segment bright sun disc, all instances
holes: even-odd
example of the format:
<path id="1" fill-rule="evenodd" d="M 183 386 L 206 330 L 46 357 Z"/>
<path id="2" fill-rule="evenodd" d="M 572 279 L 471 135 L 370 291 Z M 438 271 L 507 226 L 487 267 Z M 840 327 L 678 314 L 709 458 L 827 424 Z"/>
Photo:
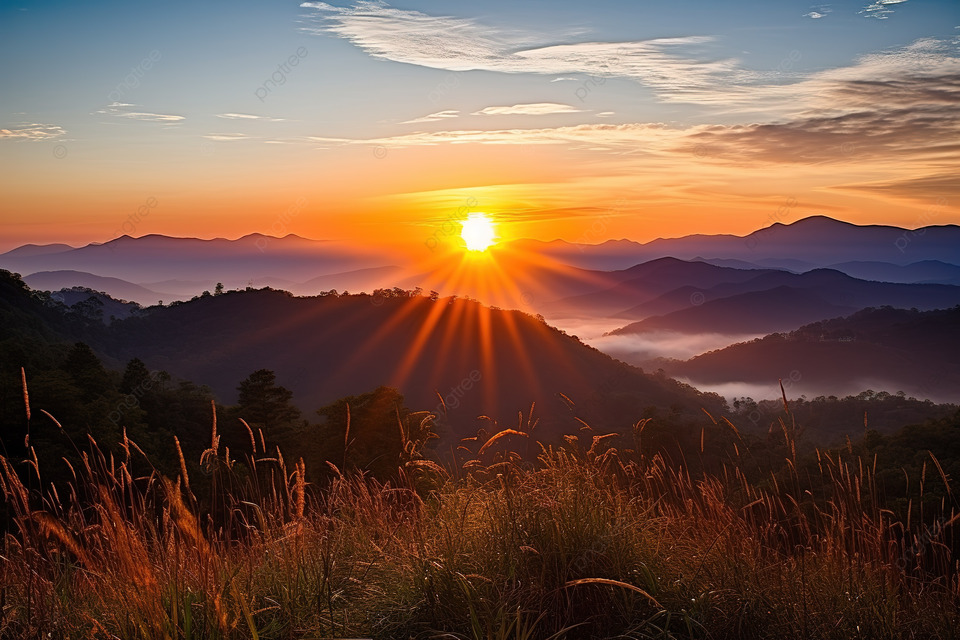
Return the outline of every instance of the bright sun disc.
<path id="1" fill-rule="evenodd" d="M 466 221 L 462 222 L 462 231 L 461 236 L 465 242 L 468 250 L 475 251 L 484 251 L 495 242 L 495 231 L 492 221 L 483 214 L 471 214 Z"/>

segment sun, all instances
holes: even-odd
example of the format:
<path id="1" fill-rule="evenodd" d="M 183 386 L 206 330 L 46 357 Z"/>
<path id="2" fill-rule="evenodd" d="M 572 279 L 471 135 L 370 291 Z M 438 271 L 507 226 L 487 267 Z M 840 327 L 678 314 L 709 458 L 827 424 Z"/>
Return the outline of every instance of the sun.
<path id="1" fill-rule="evenodd" d="M 463 222 L 461 236 L 465 243 L 468 250 L 482 252 L 495 243 L 496 236 L 494 226 L 492 222 L 485 214 L 479 213 L 469 215 L 468 219 Z"/>

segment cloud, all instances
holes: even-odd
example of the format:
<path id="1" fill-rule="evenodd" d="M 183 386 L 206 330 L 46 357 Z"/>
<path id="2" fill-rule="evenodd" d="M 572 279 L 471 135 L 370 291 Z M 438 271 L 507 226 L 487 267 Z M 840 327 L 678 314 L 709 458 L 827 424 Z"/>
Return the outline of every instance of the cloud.
<path id="1" fill-rule="evenodd" d="M 186 119 L 184 116 L 177 115 L 159 114 L 146 112 L 130 111 L 129 108 L 139 106 L 127 103 L 113 102 L 95 113 L 136 120 L 161 123 L 164 124 L 176 124 Z"/>
<path id="2" fill-rule="evenodd" d="M 18 128 L 6 129 L 8 128 L 0 129 L 0 139 L 37 140 L 49 140 L 59 138 L 65 135 L 66 131 L 62 127 L 55 125 L 32 123 L 28 124 L 15 125 Z"/>
<path id="3" fill-rule="evenodd" d="M 667 150 L 681 132 L 658 123 L 620 124 L 587 124 L 563 127 L 530 129 L 468 130 L 452 130 L 432 132 L 422 132 L 370 139 L 353 139 L 312 136 L 306 139 L 312 142 L 332 143 L 342 145 L 375 145 L 393 147 L 433 146 L 447 144 L 512 144 L 525 145 L 574 144 L 594 146 L 605 145 L 626 147 L 635 152 Z"/>
<path id="4" fill-rule="evenodd" d="M 286 120 L 282 118 L 275 118 L 264 116 L 250 114 L 232 113 L 225 113 L 223 114 L 217 114 L 218 118 L 238 120 L 257 120 L 271 122 L 280 122 Z"/>
<path id="5" fill-rule="evenodd" d="M 957 161 L 960 136 L 960 60 L 944 41 L 923 38 L 903 48 L 864 56 L 850 66 L 818 72 L 791 86 L 793 109 L 783 111 L 778 121 L 734 126 L 706 126 L 692 132 L 680 145 L 681 150 L 703 157 L 721 160 L 796 163 L 876 160 Z M 774 101 L 781 87 L 756 89 L 757 102 Z"/>
<path id="6" fill-rule="evenodd" d="M 811 7 L 811 11 L 804 15 L 803 17 L 807 17 L 813 19 L 822 19 L 827 15 L 832 12 L 830 5 L 819 5 Z"/>
<path id="7" fill-rule="evenodd" d="M 408 124 L 423 123 L 441 121 L 445 119 L 456 118 L 458 117 L 460 112 L 457 110 L 446 110 L 444 111 L 437 112 L 421 117 L 399 123 L 402 124 Z"/>
<path id="8" fill-rule="evenodd" d="M 860 184 L 845 185 L 833 188 L 844 190 L 857 191 L 901 198 L 931 205 L 935 208 L 941 208 L 946 207 L 948 202 L 956 202 L 960 197 L 960 181 L 955 173 L 945 173 L 925 176 L 917 178 Z"/>
<path id="9" fill-rule="evenodd" d="M 611 111 L 603 111 L 605 112 L 600 112 L 595 115 L 598 117 L 609 117 L 615 115 L 615 112 Z"/>
<path id="10" fill-rule="evenodd" d="M 863 8 L 859 13 L 863 15 L 867 18 L 882 19 L 886 19 L 895 12 L 890 8 L 891 6 L 907 2 L 907 0 L 878 0 Z"/>
<path id="11" fill-rule="evenodd" d="M 365 0 L 348 7 L 337 7 L 321 2 L 304 2 L 301 7 L 315 10 L 315 26 L 304 27 L 306 31 L 317 34 L 332 34 L 347 40 L 372 57 L 450 71 L 484 70 L 506 73 L 529 73 L 565 76 L 574 72 L 598 78 L 617 77 L 632 79 L 656 90 L 660 98 L 667 101 L 709 101 L 715 87 L 745 82 L 755 76 L 741 68 L 735 59 L 713 60 L 706 57 L 706 48 L 714 40 L 700 35 L 629 42 L 590 42 L 550 45 L 551 37 L 545 34 L 508 33 L 473 20 L 444 16 L 433 16 L 416 11 L 396 9 L 383 2 Z"/>
<path id="12" fill-rule="evenodd" d="M 704 127 L 688 136 L 678 149 L 703 157 L 744 162 L 811 163 L 881 160 L 934 159 L 940 156 L 951 156 L 955 159 L 960 148 L 960 111 L 950 106 L 934 105 L 895 109 L 884 108 L 838 115 L 808 117 L 782 123 L 723 126 L 717 125 Z"/>
<path id="13" fill-rule="evenodd" d="M 568 105 L 556 103 L 529 103 L 527 104 L 519 104 L 511 106 L 490 106 L 475 112 L 471 115 L 544 115 L 570 113 L 579 113 L 584 111 Z"/>
<path id="14" fill-rule="evenodd" d="M 381 1 L 363 0 L 346 7 L 335 7 L 323 2 L 307 2 L 300 6 L 312 10 L 306 32 L 343 38 L 374 58 L 452 71 L 482 70 L 506 73 L 529 73 L 555 76 L 550 82 L 576 80 L 584 84 L 575 93 L 580 100 L 611 78 L 629 79 L 651 89 L 661 102 L 680 102 L 719 106 L 731 113 L 795 115 L 805 110 L 843 105 L 834 93 L 832 105 L 825 105 L 825 98 L 841 81 L 858 80 L 869 82 L 907 75 L 920 77 L 940 75 L 946 59 L 956 64 L 955 49 L 949 42 L 926 38 L 901 49 L 866 56 L 850 67 L 804 74 L 793 71 L 795 60 L 788 55 L 774 71 L 753 71 L 743 68 L 739 60 L 711 56 L 715 42 L 712 37 L 699 35 L 626 42 L 587 42 L 555 44 L 555 35 L 510 32 L 470 19 L 434 15 L 394 8 Z M 871 15 L 892 11 L 889 7 L 907 0 L 881 0 L 863 10 Z M 833 11 L 829 5 L 813 5 L 806 16 L 819 19 Z"/>
<path id="15" fill-rule="evenodd" d="M 201 136 L 207 139 L 218 141 L 232 141 L 248 139 L 252 139 L 252 137 L 242 133 L 213 133 Z"/>
<path id="16" fill-rule="evenodd" d="M 809 73 L 791 84 L 757 84 L 750 92 L 756 105 L 778 105 L 758 121 L 745 124 L 707 124 L 679 127 L 653 122 L 584 124 L 555 127 L 486 129 L 482 126 L 363 139 L 314 137 L 307 140 L 328 145 L 375 145 L 391 148 L 473 144 L 496 145 L 566 145 L 575 150 L 625 158 L 629 156 L 687 163 L 692 155 L 706 173 L 727 167 L 772 164 L 811 167 L 810 171 L 836 175 L 830 164 L 875 171 L 877 183 L 838 188 L 890 197 L 922 199 L 925 191 L 939 186 L 953 195 L 940 178 L 910 183 L 903 180 L 956 174 L 960 158 L 960 59 L 946 41 L 924 38 L 904 47 L 863 56 L 849 66 Z M 482 109 L 478 114 L 516 113 L 523 105 Z M 721 101 L 723 87 L 716 88 L 716 99 Z M 612 113 L 600 112 L 597 119 Z"/>

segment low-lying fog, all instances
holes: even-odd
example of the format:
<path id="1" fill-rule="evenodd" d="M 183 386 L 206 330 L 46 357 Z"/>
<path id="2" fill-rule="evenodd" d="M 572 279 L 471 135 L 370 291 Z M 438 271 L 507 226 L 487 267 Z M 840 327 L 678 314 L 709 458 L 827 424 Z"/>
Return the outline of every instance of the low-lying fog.
<path id="1" fill-rule="evenodd" d="M 584 342 L 620 360 L 650 371 L 667 366 L 660 359 L 688 360 L 703 353 L 758 338 L 762 334 L 721 334 L 717 333 L 692 335 L 668 331 L 660 331 L 640 334 L 611 336 L 604 334 L 625 324 L 624 319 L 606 318 L 599 319 L 565 318 L 549 318 L 548 322 L 579 338 Z M 786 368 L 777 374 L 782 381 L 788 398 L 857 395 L 865 390 L 884 391 L 895 393 L 902 390 L 909 396 L 941 402 L 957 402 L 955 390 L 943 388 L 936 380 L 919 380 L 910 388 L 903 388 L 903 384 L 876 379 L 851 380 L 848 384 L 838 385 L 835 380 L 818 380 L 800 371 Z M 703 391 L 716 393 L 731 401 L 735 398 L 749 397 L 755 400 L 778 399 L 781 395 L 778 378 L 772 378 L 769 382 L 741 381 L 706 382 L 677 375 L 678 379 Z"/>

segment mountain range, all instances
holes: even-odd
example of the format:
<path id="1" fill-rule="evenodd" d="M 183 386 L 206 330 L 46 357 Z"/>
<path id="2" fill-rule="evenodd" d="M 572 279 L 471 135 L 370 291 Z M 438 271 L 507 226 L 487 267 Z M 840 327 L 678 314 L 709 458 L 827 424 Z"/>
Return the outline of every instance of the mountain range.
<path id="1" fill-rule="evenodd" d="M 938 284 L 902 284 L 860 280 L 831 269 L 818 269 L 802 274 L 779 271 L 738 271 L 744 274 L 758 274 L 740 282 L 725 282 L 712 287 L 685 287 L 625 311 L 620 315 L 646 318 L 615 330 L 611 334 L 624 334 L 666 330 L 688 333 L 766 333 L 794 329 L 805 323 L 852 313 L 863 308 L 883 305 L 926 310 L 948 308 L 960 303 L 960 286 Z M 662 315 L 650 315 L 653 310 L 661 311 Z"/>
<path id="2" fill-rule="evenodd" d="M 254 234 L 234 240 L 181 238 L 152 235 L 135 238 L 124 236 L 104 243 L 75 248 L 64 244 L 26 245 L 0 255 L 0 267 L 23 274 L 33 286 L 49 290 L 82 286 L 145 305 L 191 298 L 221 282 L 229 289 L 268 286 L 307 296 L 330 290 L 369 291 L 383 287 L 423 288 L 447 295 L 467 295 L 495 305 L 539 313 L 551 318 L 612 316 L 636 320 L 680 310 L 690 299 L 707 301 L 712 295 L 746 293 L 757 288 L 710 292 L 711 287 L 741 283 L 773 271 L 805 272 L 826 267 L 858 279 L 907 284 L 960 284 L 960 226 L 932 226 L 914 230 L 875 225 L 858 226 L 817 215 L 788 225 L 776 223 L 746 236 L 698 235 L 640 243 L 622 240 L 593 244 L 523 240 L 505 242 L 491 250 L 493 268 L 463 260 L 459 254 L 427 255 L 416 264 L 394 265 L 399 259 L 371 249 L 361 249 L 289 235 L 279 238 Z M 900 304 L 895 301 L 871 300 L 866 304 Z"/>
<path id="3" fill-rule="evenodd" d="M 878 262 L 901 266 L 932 259 L 953 265 L 960 264 L 960 228 L 956 225 L 932 225 L 913 230 L 883 225 L 855 225 L 823 216 L 811 216 L 789 224 L 777 222 L 744 236 L 695 234 L 679 238 L 659 239 L 644 243 L 627 240 L 612 240 L 596 245 L 551 241 L 521 240 L 517 244 L 525 250 L 582 268 L 607 270 L 627 268 L 638 263 L 664 257 L 672 257 L 685 260 L 706 259 L 734 260 L 764 268 L 774 268 L 800 271 L 852 262 Z"/>
<path id="4" fill-rule="evenodd" d="M 135 238 L 125 235 L 108 242 L 75 248 L 64 245 L 26 245 L 0 255 L 0 267 L 29 276 L 41 272 L 72 272 L 119 279 L 149 289 L 151 294 L 185 297 L 196 295 L 220 282 L 230 288 L 247 286 L 268 278 L 280 279 L 286 284 L 298 284 L 322 277 L 378 267 L 390 267 L 379 253 L 371 250 L 351 248 L 329 241 L 309 240 L 292 234 L 279 238 L 252 233 L 236 240 L 216 239 L 208 240 L 151 235 Z M 356 272 L 344 277 L 367 287 L 369 282 L 358 282 Z M 156 304 L 157 297 L 143 303 Z M 178 284 L 187 284 L 187 290 L 183 290 Z M 150 287 L 142 283 L 158 283 Z M 316 286 L 326 286 L 322 280 Z"/>
<path id="5" fill-rule="evenodd" d="M 152 370 L 164 370 L 178 377 L 209 386 L 223 403 L 236 401 L 238 384 L 255 370 L 274 370 L 278 383 L 292 390 L 296 404 L 308 413 L 345 396 L 361 394 L 386 384 L 403 392 L 409 407 L 434 411 L 449 434 L 471 435 L 488 422 L 477 417 L 485 415 L 507 426 L 515 426 L 518 414 L 528 415 L 534 404 L 545 439 L 582 426 L 577 417 L 598 428 L 624 428 L 645 415 L 682 415 L 699 420 L 700 409 L 722 410 L 722 398 L 622 363 L 526 313 L 488 308 L 475 301 L 404 294 L 386 297 L 332 294 L 303 298 L 272 289 L 235 291 L 147 309 L 105 325 L 82 314 L 57 310 L 8 272 L 0 272 L 0 319 L 4 320 L 0 340 L 84 341 L 111 366 L 119 369 L 132 358 L 139 358 Z"/>
<path id="6" fill-rule="evenodd" d="M 220 393 L 229 394 L 236 382 L 233 362 L 268 361 L 291 376 L 298 395 L 308 404 L 341 393 L 358 393 L 363 385 L 344 373 L 326 393 L 305 369 L 301 353 L 273 340 L 271 332 L 293 323 L 292 337 L 300 344 L 315 344 L 344 362 L 357 359 L 341 350 L 343 344 L 365 342 L 355 335 L 340 335 L 325 328 L 331 342 L 311 336 L 295 319 L 328 309 L 347 307 L 371 336 L 376 336 L 383 309 L 404 305 L 403 317 L 453 327 L 458 316 L 491 323 L 503 307 L 541 315 L 551 324 L 578 334 L 607 353 L 645 367 L 669 363 L 664 369 L 693 382 L 717 386 L 704 351 L 763 335 L 798 330 L 801 326 L 885 306 L 922 311 L 953 308 L 960 303 L 960 226 L 944 225 L 911 230 L 882 226 L 858 226 L 819 216 L 788 224 L 777 223 L 743 237 L 698 235 L 640 243 L 623 240 L 592 245 L 522 240 L 501 243 L 482 254 L 439 253 L 403 263 L 397 256 L 289 235 L 279 239 L 255 234 L 235 240 L 124 236 L 110 242 L 75 248 L 64 245 L 26 245 L 0 255 L 0 267 L 27 274 L 23 281 L 89 316 L 121 320 L 109 329 L 117 336 L 139 331 L 103 350 L 119 358 L 133 355 L 132 344 L 179 375 L 210 384 Z M 227 315 L 205 328 L 208 341 L 225 332 L 227 345 L 245 344 L 257 357 L 224 360 L 184 323 L 173 334 L 163 327 L 188 313 L 156 304 L 196 299 L 187 309 L 203 308 L 219 313 L 238 292 L 251 293 L 264 286 L 313 299 L 309 305 L 280 292 L 255 294 L 275 308 L 261 318 L 262 328 L 246 327 L 256 339 L 243 341 L 242 322 Z M 542 343 L 529 315 L 497 325 L 517 347 Z M 435 359 L 449 360 L 454 341 L 444 344 L 408 326 L 397 344 L 425 344 Z M 771 355 L 771 366 L 730 380 L 772 385 L 786 364 Z M 418 369 L 417 378 L 430 395 L 462 382 L 454 370 L 437 379 Z M 815 344 L 810 354 L 841 348 L 856 365 L 875 361 L 862 340 L 856 347 Z M 491 332 L 474 330 L 467 374 L 474 370 Z M 529 401 L 552 403 L 555 397 L 515 398 L 509 389 L 497 394 L 513 412 Z M 350 297 L 330 295 L 332 290 L 377 293 L 357 307 Z M 923 389 L 902 378 L 885 374 L 884 380 L 920 394 Z M 512 363 L 512 372 L 523 371 L 524 361 L 504 352 L 494 360 Z M 451 299 L 444 312 L 427 311 L 429 299 Z M 402 383 L 395 373 L 376 368 L 376 359 L 366 364 L 383 373 L 384 383 Z M 745 365 L 758 347 L 737 347 Z M 261 310 L 242 305 L 233 312 L 260 317 Z M 138 310 L 110 299 L 129 300 L 152 308 Z M 222 282 L 228 296 L 205 296 Z M 704 354 L 704 360 L 681 365 L 681 359 Z M 482 308 L 467 297 L 493 307 L 487 312 L 464 310 Z M 440 336 L 453 335 L 453 328 L 434 328 Z M 578 383 L 569 388 L 582 395 L 588 387 Z M 858 373 L 850 385 L 872 380 Z M 541 357 L 548 368 L 560 367 L 557 362 Z M 527 328 L 515 336 L 510 326 Z M 417 288 L 424 296 L 407 296 Z"/>
<path id="7" fill-rule="evenodd" d="M 928 311 L 886 308 L 869 308 L 845 317 L 815 322 L 788 333 L 779 333 L 702 354 L 685 361 L 663 360 L 659 364 L 667 373 L 706 387 L 736 383 L 767 385 L 774 379 L 786 379 L 790 395 L 841 395 L 867 390 L 904 391 L 907 395 L 947 402 L 957 402 L 960 397 L 960 351 L 957 347 L 960 330 L 960 305 L 951 309 Z"/>

